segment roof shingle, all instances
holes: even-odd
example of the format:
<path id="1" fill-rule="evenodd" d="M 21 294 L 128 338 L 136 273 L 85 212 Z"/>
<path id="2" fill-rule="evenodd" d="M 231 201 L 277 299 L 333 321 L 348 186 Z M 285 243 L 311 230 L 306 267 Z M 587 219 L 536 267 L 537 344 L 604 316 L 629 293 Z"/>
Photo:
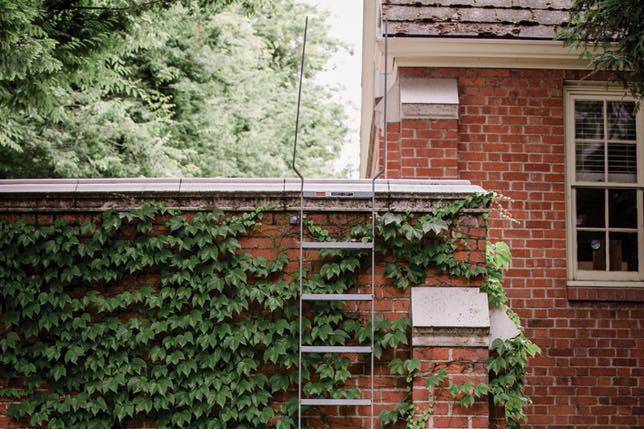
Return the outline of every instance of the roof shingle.
<path id="1" fill-rule="evenodd" d="M 557 29 L 567 22 L 572 0 L 382 0 L 383 17 L 389 21 L 389 35 L 440 37 L 521 38 L 540 39 L 554 39 Z"/>

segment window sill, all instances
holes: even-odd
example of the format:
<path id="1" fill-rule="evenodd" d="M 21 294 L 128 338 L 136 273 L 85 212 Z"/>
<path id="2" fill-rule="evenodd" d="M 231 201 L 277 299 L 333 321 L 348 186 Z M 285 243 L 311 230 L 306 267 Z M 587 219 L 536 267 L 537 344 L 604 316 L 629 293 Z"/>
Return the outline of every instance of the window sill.
<path id="1" fill-rule="evenodd" d="M 644 302 L 644 281 L 607 281 L 595 280 L 591 281 L 583 280 L 569 280 L 567 283 L 567 299 L 574 301 L 611 301 L 634 302 Z"/>

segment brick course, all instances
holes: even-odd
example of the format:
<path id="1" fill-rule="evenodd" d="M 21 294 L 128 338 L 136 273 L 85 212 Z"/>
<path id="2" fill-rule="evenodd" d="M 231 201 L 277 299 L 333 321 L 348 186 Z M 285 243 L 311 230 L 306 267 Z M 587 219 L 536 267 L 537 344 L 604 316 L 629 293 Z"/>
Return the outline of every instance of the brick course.
<path id="1" fill-rule="evenodd" d="M 457 175 L 452 175 L 452 152 L 442 153 L 435 149 L 450 150 L 454 143 L 453 133 L 446 133 L 447 139 L 441 143 L 432 120 L 403 120 L 388 126 L 390 146 L 406 161 L 403 165 L 388 162 L 388 177 L 417 178 L 453 178 L 468 179 L 490 191 L 497 191 L 510 198 L 504 205 L 518 222 L 514 223 L 494 215 L 491 220 L 490 239 L 507 241 L 513 253 L 513 267 L 507 275 L 505 285 L 511 304 L 523 321 L 527 333 L 543 350 L 543 354 L 531 361 L 528 391 L 535 403 L 529 408 L 529 429 L 644 428 L 644 306 L 644 289 L 612 289 L 566 288 L 566 273 L 564 101 L 563 93 L 565 80 L 583 78 L 584 72 L 556 70 L 429 68 L 401 68 L 400 77 L 457 78 L 460 102 L 458 122 L 455 126 L 457 146 Z M 451 167 L 430 168 L 443 162 Z M 422 158 L 447 156 L 447 160 Z"/>
<path id="2" fill-rule="evenodd" d="M 413 351 L 413 357 L 421 362 L 421 372 L 431 374 L 444 369 L 449 376 L 432 392 L 428 392 L 425 384 L 429 376 L 417 377 L 414 383 L 414 402 L 422 409 L 429 407 L 433 408 L 433 413 L 428 423 L 428 428 L 445 428 L 471 429 L 488 428 L 489 424 L 489 414 L 487 401 L 482 399 L 477 401 L 472 407 L 464 408 L 454 401 L 449 390 L 449 386 L 455 384 L 460 385 L 468 381 L 476 384 L 488 382 L 487 365 L 489 353 L 487 348 L 437 347 L 416 347 Z"/>
<path id="3" fill-rule="evenodd" d="M 293 274 L 297 272 L 299 227 L 290 223 L 293 211 L 273 211 L 265 214 L 261 227 L 246 236 L 239 237 L 243 251 L 270 259 L 276 258 L 282 250 L 286 252 L 290 260 L 286 272 Z M 451 381 L 464 382 L 466 378 L 486 379 L 487 349 L 471 354 L 464 350 L 445 348 L 424 348 L 425 352 L 419 354 L 425 368 L 430 365 L 449 370 Z M 409 359 L 413 354 L 411 347 L 404 346 L 395 351 L 388 351 L 377 363 L 375 370 L 376 399 L 374 408 L 376 417 L 384 410 L 393 408 L 406 397 L 404 377 L 392 376 L 387 365 L 392 358 Z M 473 410 L 459 410 L 455 400 L 449 395 L 447 385 L 437 391 L 435 428 L 487 428 L 487 408 L 480 404 Z M 384 274 L 385 261 L 380 261 L 376 269 L 376 317 L 394 320 L 403 317 L 410 318 L 410 290 L 398 290 Z M 484 259 L 486 236 L 482 212 L 465 214 L 457 220 L 456 227 L 462 235 L 462 240 L 457 241 L 459 255 L 473 264 L 479 264 Z M 70 199 L 74 210 L 49 212 L 41 207 L 35 209 L 34 213 L 13 211 L 5 205 L 0 220 L 9 221 L 23 220 L 38 225 L 48 225 L 60 219 L 74 224 L 83 221 L 98 221 L 100 217 L 93 208 L 83 212 L 82 203 Z M 369 407 L 324 407 L 325 418 L 317 419 L 320 409 L 312 409 L 314 427 L 346 428 L 369 427 Z M 342 236 L 358 223 L 370 223 L 368 214 L 342 210 L 316 213 L 308 216 L 336 236 Z M 354 356 L 352 370 L 355 375 L 349 385 L 363 389 L 363 397 L 368 398 L 370 385 L 364 356 Z M 426 283 L 435 286 L 453 285 L 478 287 L 481 280 L 454 279 L 429 271 Z M 12 421 L 6 414 L 9 402 L 0 399 L 0 429 L 24 428 L 24 424 Z M 157 275 L 147 274 L 118 285 L 119 290 L 144 284 L 153 285 L 160 280 Z M 218 204 L 205 196 L 203 202 L 193 198 L 184 203 L 192 207 L 201 207 L 205 210 Z M 352 292 L 368 293 L 371 277 L 366 270 L 359 278 L 359 289 Z M 168 232 L 163 224 L 164 218 L 158 218 L 153 225 L 152 234 L 163 234 Z M 153 428 L 150 422 L 128 422 L 127 427 L 134 429 Z M 347 310 L 369 311 L 362 302 L 347 305 Z M 125 229 L 119 233 L 125 238 L 135 238 L 136 232 Z M 307 251 L 307 257 L 314 263 L 317 252 Z M 277 398 L 278 403 L 287 400 L 291 395 L 283 395 Z M 176 204 L 176 201 L 167 200 L 165 205 Z M 6 384 L 0 375 L 0 388 Z M 55 202 L 64 205 L 65 198 Z"/>

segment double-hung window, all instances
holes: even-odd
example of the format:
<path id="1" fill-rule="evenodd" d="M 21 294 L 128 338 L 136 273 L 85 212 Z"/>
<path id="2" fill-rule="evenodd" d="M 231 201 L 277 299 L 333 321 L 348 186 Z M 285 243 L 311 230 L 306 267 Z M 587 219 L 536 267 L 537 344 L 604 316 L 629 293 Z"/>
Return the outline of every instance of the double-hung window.
<path id="1" fill-rule="evenodd" d="M 569 233 L 568 239 L 569 283 L 624 286 L 633 285 L 644 285 L 644 212 L 643 206 L 644 176 L 643 112 L 637 110 L 635 101 L 621 93 L 607 91 L 599 87 L 592 91 L 568 90 L 566 100 L 566 126 Z"/>

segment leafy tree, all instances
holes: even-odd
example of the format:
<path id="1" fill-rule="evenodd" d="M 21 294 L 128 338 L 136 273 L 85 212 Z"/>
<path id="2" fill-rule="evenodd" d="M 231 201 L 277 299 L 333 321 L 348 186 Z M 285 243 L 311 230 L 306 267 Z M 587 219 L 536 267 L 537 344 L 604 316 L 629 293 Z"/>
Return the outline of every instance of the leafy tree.
<path id="1" fill-rule="evenodd" d="M 573 47 L 582 49 L 584 56 L 590 60 L 594 71 L 610 71 L 617 72 L 618 76 L 629 88 L 635 97 L 641 99 L 644 95 L 644 3 L 640 0 L 575 0 L 572 7 L 569 26 L 560 33 L 560 38 Z"/>
<path id="2" fill-rule="evenodd" d="M 288 174 L 301 36 L 304 14 L 313 16 L 308 48 L 307 72 L 309 79 L 325 67 L 329 58 L 339 46 L 324 28 L 324 18 L 311 8 L 288 0 L 257 2 L 235 0 L 131 3 L 114 1 L 31 2 L 22 6 L 8 0 L 0 0 L 0 113 L 5 119 L 0 126 L 0 177 L 26 177 L 159 176 L 170 175 L 205 176 L 271 176 Z M 329 89 L 312 85 L 308 79 L 303 102 L 302 163 L 304 171 L 312 175 L 327 175 L 346 135 L 343 108 L 332 100 Z"/>

